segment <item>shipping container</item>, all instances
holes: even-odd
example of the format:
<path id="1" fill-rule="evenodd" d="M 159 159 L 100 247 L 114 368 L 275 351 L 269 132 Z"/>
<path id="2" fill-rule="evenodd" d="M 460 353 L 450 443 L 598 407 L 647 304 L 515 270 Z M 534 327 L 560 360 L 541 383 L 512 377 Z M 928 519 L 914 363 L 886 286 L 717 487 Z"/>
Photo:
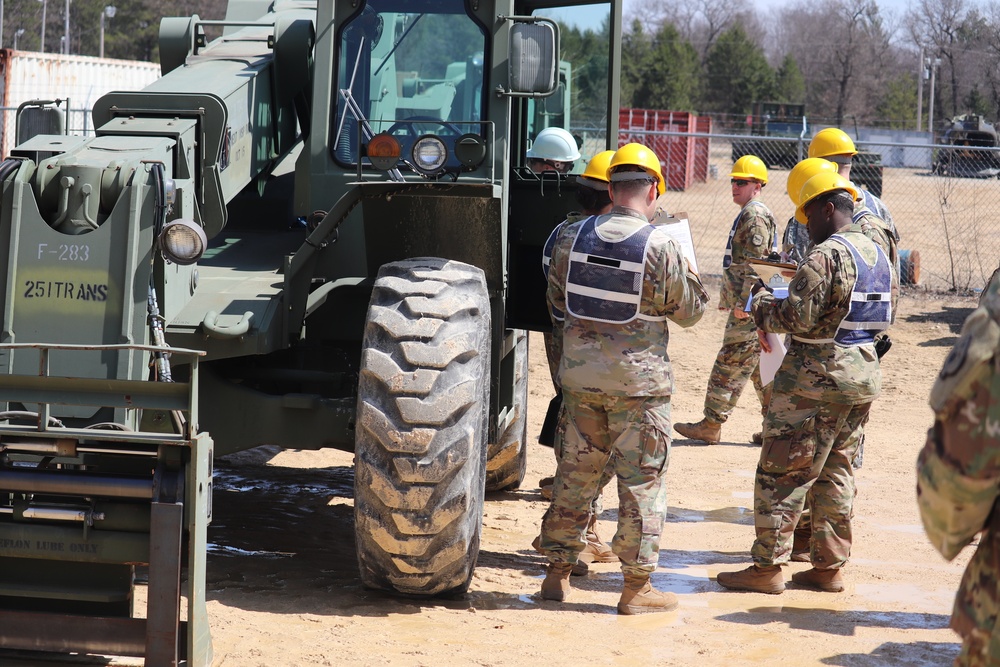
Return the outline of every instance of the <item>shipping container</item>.
<path id="1" fill-rule="evenodd" d="M 654 151 L 659 157 L 667 188 L 676 191 L 684 191 L 696 180 L 704 182 L 707 178 L 708 170 L 709 138 L 705 137 L 679 136 L 673 133 L 693 133 L 711 130 L 711 119 L 701 119 L 690 112 L 623 108 L 619 111 L 619 146 L 632 142 L 644 144 Z"/>
<path id="2" fill-rule="evenodd" d="M 0 49 L 0 107 L 4 112 L 0 140 L 0 155 L 7 156 L 16 143 L 15 134 L 15 113 L 20 104 L 32 100 L 65 100 L 60 108 L 66 111 L 65 130 L 70 134 L 90 134 L 95 129 L 91 125 L 90 110 L 100 97 L 113 90 L 140 90 L 160 77 L 160 66 L 154 63 L 103 58 L 79 55 L 69 55 Z"/>

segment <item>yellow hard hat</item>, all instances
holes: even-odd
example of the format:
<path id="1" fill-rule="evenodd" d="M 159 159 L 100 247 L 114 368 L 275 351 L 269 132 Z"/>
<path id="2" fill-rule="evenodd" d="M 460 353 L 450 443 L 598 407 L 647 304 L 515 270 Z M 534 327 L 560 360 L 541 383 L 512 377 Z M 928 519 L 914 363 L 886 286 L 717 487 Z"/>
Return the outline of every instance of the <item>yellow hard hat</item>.
<path id="1" fill-rule="evenodd" d="M 824 158 L 837 155 L 856 155 L 857 153 L 854 143 L 848 135 L 840 129 L 831 127 L 819 131 L 813 138 L 809 145 L 808 158 L 819 157 Z"/>
<path id="2" fill-rule="evenodd" d="M 612 158 L 616 151 L 610 150 L 606 150 L 595 155 L 588 163 L 584 172 L 577 179 L 577 181 L 596 189 L 606 189 L 608 181 L 608 171 Z"/>
<path id="3" fill-rule="evenodd" d="M 806 158 L 797 163 L 790 171 L 787 180 L 787 190 L 789 197 L 794 205 L 798 205 L 798 197 L 803 185 L 813 176 L 818 173 L 826 171 L 836 173 L 839 167 L 834 163 L 823 158 Z"/>
<path id="4" fill-rule="evenodd" d="M 754 179 L 758 181 L 763 185 L 768 183 L 767 168 L 763 161 L 757 156 L 748 154 L 741 157 L 735 161 L 730 178 L 741 179 Z"/>
<path id="5" fill-rule="evenodd" d="M 858 191 L 852 183 L 835 172 L 821 171 L 810 178 L 803 184 L 799 196 L 799 201 L 795 213 L 796 220 L 803 224 L 807 224 L 807 217 L 804 210 L 810 201 L 826 193 L 837 190 L 843 190 L 849 193 L 854 201 L 859 197 Z"/>
<path id="6" fill-rule="evenodd" d="M 639 166 L 656 177 L 658 194 L 662 195 L 665 191 L 665 183 L 663 178 L 659 159 L 652 150 L 641 144 L 635 143 L 628 143 L 618 149 L 611 158 L 607 172 L 608 180 L 613 181 L 612 174 L 617 167 L 626 165 Z"/>

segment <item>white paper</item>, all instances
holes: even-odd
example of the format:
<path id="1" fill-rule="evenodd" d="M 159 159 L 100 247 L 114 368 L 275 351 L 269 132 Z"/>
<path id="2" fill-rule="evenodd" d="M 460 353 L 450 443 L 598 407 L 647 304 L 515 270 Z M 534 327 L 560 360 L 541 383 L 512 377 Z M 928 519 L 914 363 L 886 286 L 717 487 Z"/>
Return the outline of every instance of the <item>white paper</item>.
<path id="1" fill-rule="evenodd" d="M 766 333 L 766 339 L 771 348 L 771 352 L 761 352 L 759 364 L 759 369 L 761 377 L 761 382 L 765 386 L 771 383 L 786 353 L 786 349 L 782 339 L 778 334 L 770 333 Z"/>
<path id="2" fill-rule="evenodd" d="M 777 299 L 783 299 L 788 297 L 788 286 L 786 282 L 779 285 L 771 286 L 773 296 Z M 751 312 L 751 307 L 754 295 L 752 293 L 748 298 L 744 308 L 745 312 Z"/>
<path id="3" fill-rule="evenodd" d="M 652 224 L 662 228 L 678 243 L 682 251 L 683 256 L 688 259 L 693 272 L 698 273 L 698 268 L 690 225 L 685 213 L 678 213 L 671 215 L 655 215 Z"/>

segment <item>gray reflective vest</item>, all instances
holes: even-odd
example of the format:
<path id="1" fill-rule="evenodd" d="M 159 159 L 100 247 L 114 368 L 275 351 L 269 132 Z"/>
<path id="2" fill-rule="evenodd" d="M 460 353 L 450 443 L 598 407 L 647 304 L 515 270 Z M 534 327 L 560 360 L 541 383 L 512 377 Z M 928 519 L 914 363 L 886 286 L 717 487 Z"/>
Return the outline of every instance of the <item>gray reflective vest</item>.
<path id="1" fill-rule="evenodd" d="M 877 253 L 877 259 L 874 266 L 869 266 L 851 242 L 847 238 L 835 233 L 830 238 L 844 245 L 850 252 L 857 268 L 857 278 L 851 292 L 851 303 L 848 313 L 839 325 L 832 339 L 809 339 L 793 336 L 795 340 L 812 344 L 827 343 L 835 343 L 842 346 L 856 346 L 873 343 L 876 334 L 889 328 L 892 319 L 891 302 L 892 271 L 888 258 L 880 246 L 873 243 Z"/>
<path id="2" fill-rule="evenodd" d="M 596 216 L 583 221 L 574 241 L 570 255 L 566 289 L 566 303 L 568 312 L 577 318 L 601 322 L 621 324 L 640 319 L 651 321 L 666 321 L 666 316 L 654 317 L 639 314 L 647 251 L 651 236 L 657 228 L 648 224 L 638 228 L 628 236 L 615 242 L 608 242 L 599 237 L 596 230 Z"/>
<path id="3" fill-rule="evenodd" d="M 544 277 L 547 281 L 550 268 L 552 254 L 556 240 L 560 232 L 569 221 L 568 219 L 556 226 L 550 234 L 543 247 L 542 256 L 542 268 Z M 557 321 L 563 321 L 565 318 L 564 312 L 550 305 L 550 315 Z"/>

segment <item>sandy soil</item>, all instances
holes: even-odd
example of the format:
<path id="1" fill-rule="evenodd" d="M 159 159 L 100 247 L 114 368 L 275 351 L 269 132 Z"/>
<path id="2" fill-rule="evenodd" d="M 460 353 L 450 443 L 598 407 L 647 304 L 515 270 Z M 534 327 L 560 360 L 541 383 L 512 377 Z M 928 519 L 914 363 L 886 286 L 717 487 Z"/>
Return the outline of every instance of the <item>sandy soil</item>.
<path id="1" fill-rule="evenodd" d="M 719 571 L 744 567 L 752 540 L 752 475 L 759 449 L 748 441 L 760 422 L 752 394 L 744 396 L 719 445 L 707 447 L 676 439 L 669 469 L 669 512 L 655 585 L 681 596 L 677 612 L 624 618 L 614 612 L 622 581 L 617 565 L 594 565 L 590 577 L 574 580 L 575 594 L 564 604 L 537 598 L 544 561 L 529 547 L 547 503 L 538 494 L 537 481 L 554 470 L 553 452 L 534 443 L 551 391 L 539 335 L 532 336 L 528 474 L 521 490 L 487 499 L 478 570 L 467 598 L 454 601 L 400 600 L 361 588 L 352 537 L 351 454 L 333 451 L 282 451 L 260 449 L 219 462 L 214 524 L 210 527 L 209 608 L 217 665 L 231 667 L 313 665 L 749 665 L 771 660 L 797 665 L 948 665 L 958 650 L 957 638 L 947 627 L 952 599 L 969 552 L 948 564 L 927 544 L 914 499 L 914 463 L 932 417 L 926 401 L 930 386 L 973 301 L 956 299 L 940 300 L 917 294 L 903 298 L 892 350 L 884 361 L 884 392 L 873 408 L 864 467 L 858 474 L 854 552 L 846 571 L 848 590 L 841 594 L 824 594 L 791 587 L 781 596 L 723 591 L 713 579 Z M 673 331 L 670 348 L 677 375 L 674 420 L 698 419 L 709 369 L 720 342 L 724 318 L 713 310 L 694 329 Z M 601 529 L 606 538 L 613 534 L 617 501 L 612 487 L 606 490 Z M 790 564 L 785 576 L 809 565 Z"/>
<path id="2" fill-rule="evenodd" d="M 572 580 L 576 592 L 566 604 L 543 601 L 537 597 L 545 562 L 530 546 L 546 506 L 536 482 L 555 470 L 552 451 L 534 443 L 552 390 L 539 334 L 531 335 L 528 473 L 520 490 L 487 498 L 479 563 L 469 594 L 463 600 L 406 600 L 366 590 L 360 584 L 353 541 L 352 454 L 332 450 L 297 451 L 260 448 L 217 461 L 214 521 L 209 530 L 208 605 L 217 667 L 284 667 L 326 665 L 636 665 L 756 665 L 772 660 L 785 665 L 947 665 L 958 651 L 957 637 L 947 628 L 953 596 L 971 548 L 948 564 L 930 546 L 921 527 L 915 500 L 915 460 L 932 419 L 927 400 L 931 384 L 974 301 L 916 291 L 903 296 L 892 336 L 896 344 L 883 361 L 884 389 L 868 424 L 865 465 L 858 475 L 854 547 L 844 594 L 824 594 L 791 587 L 780 596 L 725 591 L 713 580 L 718 572 L 745 567 L 753 538 L 752 503 L 753 474 L 759 449 L 748 441 L 761 422 L 754 395 L 747 392 L 723 433 L 723 443 L 710 447 L 675 439 L 668 475 L 669 512 L 654 584 L 681 596 L 677 612 L 622 618 L 614 612 L 623 581 L 615 564 L 593 565 L 589 578 Z M 713 309 L 692 329 L 673 328 L 669 347 L 678 380 L 673 412 L 675 422 L 700 419 L 707 376 L 721 340 L 725 316 Z M 617 499 L 613 486 L 605 490 L 600 530 L 609 539 L 615 527 Z M 22 656 L 0 655 L 3 666 L 53 664 Z M 715 303 L 719 278 L 705 278 Z M 789 564 L 785 578 L 808 564 Z M 718 265 L 714 257 L 704 256 L 703 268 Z M 732 219 L 703 213 L 699 219 Z"/>

